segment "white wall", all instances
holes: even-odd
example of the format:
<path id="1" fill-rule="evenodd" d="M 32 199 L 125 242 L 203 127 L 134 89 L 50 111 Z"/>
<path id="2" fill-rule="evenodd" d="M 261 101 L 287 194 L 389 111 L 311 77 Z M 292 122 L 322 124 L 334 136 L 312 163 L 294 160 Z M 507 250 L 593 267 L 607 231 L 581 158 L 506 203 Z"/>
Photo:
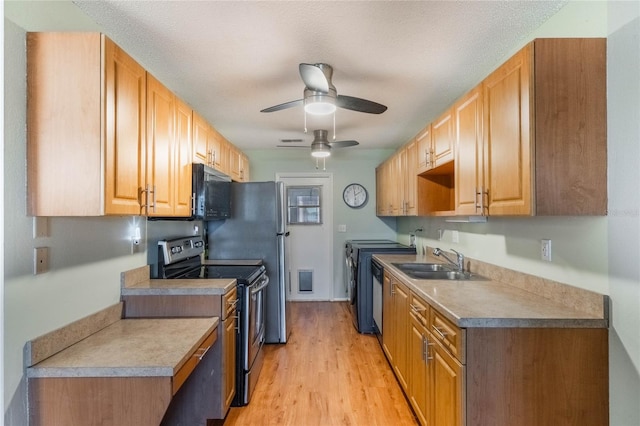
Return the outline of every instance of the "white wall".
<path id="1" fill-rule="evenodd" d="M 326 172 L 333 174 L 333 225 L 333 251 L 334 273 L 333 282 L 335 299 L 344 299 L 347 295 L 345 291 L 344 278 L 345 271 L 343 254 L 345 241 L 349 239 L 368 238 L 385 238 L 396 239 L 396 220 L 392 218 L 376 218 L 375 213 L 375 167 L 391 154 L 394 150 L 371 150 L 355 147 L 337 150 L 333 150 L 331 157 L 325 162 Z M 318 171 L 308 149 L 280 149 L 278 150 L 252 150 L 246 151 L 250 161 L 252 181 L 274 180 L 276 172 L 322 172 L 322 164 Z M 363 184 L 369 193 L 369 202 L 362 209 L 350 209 L 342 200 L 343 189 L 349 184 L 355 182 Z M 346 233 L 337 232 L 340 224 L 346 225 Z"/>
<path id="2" fill-rule="evenodd" d="M 610 329 L 610 425 L 615 426 L 640 426 L 640 271 L 640 17 L 640 2 L 576 2 L 568 4 L 523 43 L 537 37 L 608 37 L 608 159 L 609 215 L 605 217 L 568 217 L 490 218 L 486 224 L 447 223 L 441 218 L 398 218 L 399 239 L 408 243 L 410 231 L 422 225 L 424 232 L 417 235 L 418 246 L 424 244 L 459 250 L 467 256 L 509 268 L 610 295 L 612 303 L 612 318 Z M 552 263 L 540 261 L 540 239 L 552 239 Z M 459 243 L 452 243 L 452 231 L 459 231 Z M 444 230 L 442 241 L 438 241 L 439 229 Z M 514 46 L 513 53 L 522 46 Z"/>

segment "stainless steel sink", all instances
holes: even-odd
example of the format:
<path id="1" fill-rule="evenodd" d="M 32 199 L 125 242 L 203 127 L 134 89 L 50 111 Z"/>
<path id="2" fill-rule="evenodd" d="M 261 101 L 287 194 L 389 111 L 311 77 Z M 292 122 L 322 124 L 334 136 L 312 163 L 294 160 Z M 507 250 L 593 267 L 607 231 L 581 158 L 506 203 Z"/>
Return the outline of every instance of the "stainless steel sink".
<path id="1" fill-rule="evenodd" d="M 452 267 L 445 264 L 431 263 L 391 263 L 403 272 L 407 273 L 412 271 L 419 272 L 427 272 L 448 271 L 452 271 Z"/>
<path id="2" fill-rule="evenodd" d="M 477 274 L 454 270 L 453 267 L 445 264 L 429 263 L 391 263 L 401 271 L 410 277 L 416 279 L 439 280 L 487 280 L 487 278 Z"/>

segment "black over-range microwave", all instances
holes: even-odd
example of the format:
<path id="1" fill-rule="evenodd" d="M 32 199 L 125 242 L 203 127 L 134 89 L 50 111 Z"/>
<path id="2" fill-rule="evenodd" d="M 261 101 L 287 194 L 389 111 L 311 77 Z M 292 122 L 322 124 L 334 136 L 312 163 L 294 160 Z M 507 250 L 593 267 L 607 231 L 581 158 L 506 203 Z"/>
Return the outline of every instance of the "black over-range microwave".
<path id="1" fill-rule="evenodd" d="M 197 163 L 192 163 L 192 205 L 190 217 L 149 217 L 149 220 L 222 220 L 230 217 L 231 207 L 231 181 L 230 177 L 208 166 Z"/>
<path id="2" fill-rule="evenodd" d="M 231 207 L 231 179 L 227 176 L 208 166 L 202 164 L 194 163 L 192 166 L 192 188 L 193 196 L 192 219 L 205 220 L 222 220 L 230 217 Z"/>

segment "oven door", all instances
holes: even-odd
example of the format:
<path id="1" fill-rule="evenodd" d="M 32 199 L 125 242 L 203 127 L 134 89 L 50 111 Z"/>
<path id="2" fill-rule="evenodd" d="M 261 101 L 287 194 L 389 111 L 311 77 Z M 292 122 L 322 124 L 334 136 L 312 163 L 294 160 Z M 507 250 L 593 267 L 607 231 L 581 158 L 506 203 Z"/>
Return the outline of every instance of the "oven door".
<path id="1" fill-rule="evenodd" d="M 248 331 L 247 335 L 248 347 L 247 365 L 245 369 L 250 370 L 250 369 L 264 341 L 265 327 L 265 316 L 266 288 L 269 283 L 269 278 L 265 273 L 246 289 L 246 293 L 248 305 Z"/>

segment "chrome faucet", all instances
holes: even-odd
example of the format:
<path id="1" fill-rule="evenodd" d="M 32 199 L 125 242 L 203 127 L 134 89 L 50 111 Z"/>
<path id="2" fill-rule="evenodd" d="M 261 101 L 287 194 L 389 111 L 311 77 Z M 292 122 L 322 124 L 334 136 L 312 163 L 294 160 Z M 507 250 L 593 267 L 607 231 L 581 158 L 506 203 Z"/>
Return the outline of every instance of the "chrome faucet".
<path id="1" fill-rule="evenodd" d="M 441 256 L 445 258 L 449 263 L 457 267 L 458 271 L 464 272 L 464 255 L 452 249 L 451 251 L 455 253 L 457 257 L 456 261 L 454 261 L 444 252 L 439 248 L 434 248 L 433 253 L 434 256 Z"/>

